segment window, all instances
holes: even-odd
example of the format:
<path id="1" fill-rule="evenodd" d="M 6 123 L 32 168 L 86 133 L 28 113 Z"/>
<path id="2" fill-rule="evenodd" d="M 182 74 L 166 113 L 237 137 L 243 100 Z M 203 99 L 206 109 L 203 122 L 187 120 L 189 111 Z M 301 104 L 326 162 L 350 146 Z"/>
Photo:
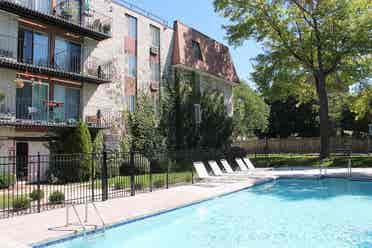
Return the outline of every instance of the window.
<path id="1" fill-rule="evenodd" d="M 152 39 L 151 42 L 152 42 L 151 44 L 153 47 L 160 48 L 160 29 L 152 25 L 150 25 L 151 39 Z"/>
<path id="2" fill-rule="evenodd" d="M 36 11 L 48 14 L 50 14 L 51 10 L 50 6 L 51 6 L 50 0 L 35 0 L 34 3 L 34 7 Z"/>
<path id="3" fill-rule="evenodd" d="M 192 45 L 193 55 L 195 60 L 199 60 L 201 61 L 203 60 L 202 53 L 201 51 L 199 42 L 196 41 L 192 41 Z"/>
<path id="4" fill-rule="evenodd" d="M 80 89 L 74 88 L 65 87 L 60 85 L 55 85 L 54 88 L 54 99 L 55 101 L 63 103 L 63 105 L 58 107 L 55 107 L 54 112 L 54 120 L 58 122 L 64 122 L 72 119 L 73 120 L 77 121 L 79 118 L 79 113 L 80 93 Z"/>
<path id="5" fill-rule="evenodd" d="M 61 70 L 69 72 L 80 73 L 81 61 L 81 45 L 76 43 L 71 42 L 61 38 L 56 38 L 55 44 L 54 59 L 55 68 Z"/>
<path id="6" fill-rule="evenodd" d="M 24 88 L 16 88 L 16 118 L 21 119 L 44 120 L 44 121 L 48 120 L 49 110 L 47 103 L 49 99 L 49 85 L 45 83 L 33 81 L 24 81 Z"/>
<path id="7" fill-rule="evenodd" d="M 135 101 L 135 97 L 133 94 L 132 96 L 128 96 L 128 101 L 127 105 L 128 107 L 128 111 L 132 113 L 135 112 L 135 103 L 136 105 Z"/>
<path id="8" fill-rule="evenodd" d="M 160 82 L 160 63 L 154 62 L 155 61 L 150 61 L 151 77 L 151 81 L 158 82 Z"/>
<path id="9" fill-rule="evenodd" d="M 49 66 L 49 37 L 46 35 L 41 33 L 26 29 L 20 28 L 18 44 L 19 44 L 19 61 L 25 63 L 32 64 L 40 66 Z"/>
<path id="10" fill-rule="evenodd" d="M 127 22 L 128 32 L 128 36 L 134 39 L 137 39 L 137 19 L 134 17 L 127 15 L 126 14 Z"/>
<path id="11" fill-rule="evenodd" d="M 137 78 L 137 59 L 135 55 L 128 55 L 129 57 L 129 68 L 128 75 L 135 78 L 136 76 Z"/>

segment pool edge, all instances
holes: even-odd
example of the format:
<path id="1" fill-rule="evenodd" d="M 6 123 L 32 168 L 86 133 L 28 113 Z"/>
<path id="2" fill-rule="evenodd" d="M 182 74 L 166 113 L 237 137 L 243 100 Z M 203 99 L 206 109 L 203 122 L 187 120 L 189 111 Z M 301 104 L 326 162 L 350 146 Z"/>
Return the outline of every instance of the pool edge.
<path id="1" fill-rule="evenodd" d="M 195 201 L 172 208 L 162 210 L 153 212 L 154 213 L 144 215 L 129 219 L 123 220 L 108 225 L 104 228 L 107 230 L 126 225 L 136 222 L 144 220 L 150 218 L 165 214 L 178 210 L 196 205 L 209 201 L 243 191 L 253 187 L 259 186 L 279 179 L 281 178 L 271 177 L 273 178 L 266 178 L 251 185 L 237 190 L 220 194 L 200 200 Z M 84 236 L 84 233 L 80 231 L 79 233 L 65 235 L 60 237 L 35 243 L 28 244 L 30 248 L 47 248 L 54 245 L 75 239 L 79 238 Z M 90 230 L 86 232 L 86 235 L 90 235 L 102 232 L 103 228 L 101 227 L 94 230 Z"/>

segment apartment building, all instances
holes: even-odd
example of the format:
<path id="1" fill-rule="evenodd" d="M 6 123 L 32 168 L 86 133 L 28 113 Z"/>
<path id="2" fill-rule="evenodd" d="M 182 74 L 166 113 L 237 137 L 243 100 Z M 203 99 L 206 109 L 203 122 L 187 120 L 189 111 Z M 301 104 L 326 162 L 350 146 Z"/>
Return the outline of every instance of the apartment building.
<path id="1" fill-rule="evenodd" d="M 122 128 L 122 111 L 135 111 L 137 92 L 145 91 L 151 94 L 155 111 L 159 110 L 162 84 L 172 77 L 176 70 L 194 71 L 201 91 L 209 87 L 224 92 L 226 105 L 232 115 L 232 87 L 239 81 L 227 47 L 178 21 L 171 27 L 168 23 L 157 16 L 124 1 L 117 0 L 0 0 L 0 156 L 17 155 L 21 156 L 38 153 L 49 154 L 48 142 L 56 138 L 55 134 L 58 129 L 70 129 L 76 126 L 78 120 L 85 121 L 91 129 L 103 129 L 108 150 L 117 148 Z M 27 164 L 30 160 L 18 165 L 20 171 L 27 171 Z"/>
<path id="2" fill-rule="evenodd" d="M 96 46 L 101 42 L 111 37 L 112 16 L 109 3 L 104 1 L 54 0 L 0 0 L 0 156 L 7 156 L 12 155 L 25 156 L 38 153 L 49 154 L 48 142 L 55 138 L 54 133 L 60 129 L 70 129 L 76 126 L 79 119 L 86 119 L 91 128 L 106 128 L 105 124 L 94 118 L 83 116 L 82 108 L 85 100 L 82 96 L 85 87 L 93 87 L 98 88 L 99 85 L 111 83 L 111 62 L 95 58 L 86 53 L 86 46 Z M 17 174 L 27 175 L 28 163 L 33 162 L 24 160 L 17 167 Z"/>

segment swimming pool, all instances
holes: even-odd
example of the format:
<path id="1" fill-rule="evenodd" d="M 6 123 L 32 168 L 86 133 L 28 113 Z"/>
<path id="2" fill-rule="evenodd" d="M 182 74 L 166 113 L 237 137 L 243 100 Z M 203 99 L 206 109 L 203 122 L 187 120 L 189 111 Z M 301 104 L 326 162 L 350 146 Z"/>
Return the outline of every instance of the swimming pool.
<path id="1" fill-rule="evenodd" d="M 372 183 L 339 179 L 323 179 L 319 180 L 307 179 L 282 179 L 188 207 L 116 227 L 107 230 L 105 235 L 87 239 L 81 237 L 46 247 L 53 248 L 150 248 L 234 248 L 289 247 L 297 248 L 316 247 L 339 248 L 348 247 L 367 248 L 372 247 Z"/>

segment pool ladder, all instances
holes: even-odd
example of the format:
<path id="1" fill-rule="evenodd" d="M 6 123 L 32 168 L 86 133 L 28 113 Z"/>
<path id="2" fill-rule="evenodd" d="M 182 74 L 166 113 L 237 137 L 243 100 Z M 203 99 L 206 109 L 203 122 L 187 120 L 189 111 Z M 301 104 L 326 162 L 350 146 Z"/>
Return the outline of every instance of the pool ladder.
<path id="1" fill-rule="evenodd" d="M 94 202 L 90 202 L 92 203 L 85 203 L 84 220 L 84 222 L 82 219 L 77 210 L 76 205 L 77 204 L 70 204 L 66 205 L 66 226 L 68 226 L 71 224 L 69 220 L 70 220 L 70 216 L 69 212 L 70 206 L 73 210 L 73 212 L 79 223 L 79 226 L 83 227 L 82 228 L 84 237 L 86 237 L 87 233 L 88 213 L 89 204 L 90 205 L 92 206 L 94 211 L 98 217 L 102 225 L 102 229 L 104 234 L 106 230 L 106 225 L 99 211 Z M 97 229 L 97 225 L 95 225 L 95 229 Z"/>

